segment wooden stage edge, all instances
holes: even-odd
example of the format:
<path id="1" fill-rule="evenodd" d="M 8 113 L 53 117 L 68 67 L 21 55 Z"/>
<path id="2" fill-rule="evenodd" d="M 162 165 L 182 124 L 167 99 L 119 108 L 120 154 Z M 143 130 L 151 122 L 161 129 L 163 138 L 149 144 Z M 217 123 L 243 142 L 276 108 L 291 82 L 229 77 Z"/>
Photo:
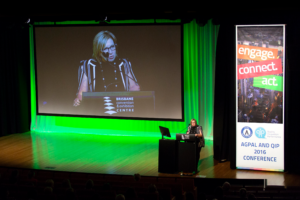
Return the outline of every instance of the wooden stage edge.
<path id="1" fill-rule="evenodd" d="M 158 142 L 159 138 L 125 136 L 117 137 L 110 136 L 81 134 L 45 133 L 28 132 L 26 133 L 16 134 L 0 137 L 0 167 L 27 169 L 47 170 L 77 172 L 105 174 L 126 175 L 132 175 L 137 172 L 143 176 L 172 177 L 183 177 L 178 173 L 174 174 L 158 173 Z M 230 169 L 230 161 L 220 163 L 213 158 L 213 141 L 207 140 L 205 149 L 202 147 L 199 164 L 199 173 L 189 177 L 208 179 L 222 179 L 226 180 L 237 179 L 266 179 L 266 185 L 293 186 L 300 186 L 300 175 L 287 172 L 274 172 L 246 170 Z"/>

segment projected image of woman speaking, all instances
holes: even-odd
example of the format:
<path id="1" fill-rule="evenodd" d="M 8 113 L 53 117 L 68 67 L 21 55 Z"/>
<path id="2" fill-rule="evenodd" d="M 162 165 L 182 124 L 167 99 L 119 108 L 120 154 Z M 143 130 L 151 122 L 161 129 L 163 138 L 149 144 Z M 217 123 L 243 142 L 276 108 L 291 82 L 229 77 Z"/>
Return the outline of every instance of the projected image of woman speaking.
<path id="1" fill-rule="evenodd" d="M 93 41 L 93 58 L 88 60 L 82 60 L 79 67 L 78 72 L 78 90 L 76 96 L 74 100 L 73 106 L 79 106 L 82 99 L 82 92 L 105 92 L 128 91 L 140 91 L 140 87 L 134 74 L 131 66 L 131 62 L 123 58 L 119 58 L 117 52 L 118 47 L 117 44 L 117 40 L 114 34 L 108 31 L 100 31 L 95 37 Z"/>

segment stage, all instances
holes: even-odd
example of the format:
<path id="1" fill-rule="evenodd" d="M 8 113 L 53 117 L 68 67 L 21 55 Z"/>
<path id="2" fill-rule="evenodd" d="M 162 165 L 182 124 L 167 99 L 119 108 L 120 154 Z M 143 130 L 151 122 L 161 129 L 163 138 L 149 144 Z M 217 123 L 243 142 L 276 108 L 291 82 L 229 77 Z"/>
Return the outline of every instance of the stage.
<path id="1" fill-rule="evenodd" d="M 180 174 L 172 174 L 158 173 L 158 145 L 159 137 L 114 136 L 71 133 L 52 133 L 26 132 L 28 133 L 16 134 L 0 137 L 0 166 L 6 167 L 63 171 L 94 173 L 107 174 L 130 175 L 138 173 L 144 176 L 173 177 L 180 177 Z M 272 172 L 230 169 L 230 162 L 220 163 L 213 159 L 213 141 L 206 139 L 206 146 L 201 151 L 199 166 L 199 172 L 192 177 L 199 178 L 236 179 L 267 179 L 267 185 L 294 186 L 300 186 L 300 175 L 283 172 Z"/>

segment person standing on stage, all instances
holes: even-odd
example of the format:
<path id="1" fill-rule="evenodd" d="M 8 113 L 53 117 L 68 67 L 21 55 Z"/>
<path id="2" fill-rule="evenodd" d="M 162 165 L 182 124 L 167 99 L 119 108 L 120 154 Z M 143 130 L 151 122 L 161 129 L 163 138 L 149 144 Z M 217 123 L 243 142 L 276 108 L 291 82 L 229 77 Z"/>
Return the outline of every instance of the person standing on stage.
<path id="1" fill-rule="evenodd" d="M 194 119 L 192 119 L 190 123 L 190 126 L 188 128 L 187 134 L 195 134 L 195 135 L 198 139 L 199 143 L 198 141 L 197 150 L 197 155 L 196 153 L 197 162 L 200 158 L 200 152 L 202 147 L 205 147 L 205 142 L 203 133 L 202 128 L 202 126 L 197 125 L 197 121 Z M 197 163 L 197 168 L 198 166 L 198 161 Z"/>

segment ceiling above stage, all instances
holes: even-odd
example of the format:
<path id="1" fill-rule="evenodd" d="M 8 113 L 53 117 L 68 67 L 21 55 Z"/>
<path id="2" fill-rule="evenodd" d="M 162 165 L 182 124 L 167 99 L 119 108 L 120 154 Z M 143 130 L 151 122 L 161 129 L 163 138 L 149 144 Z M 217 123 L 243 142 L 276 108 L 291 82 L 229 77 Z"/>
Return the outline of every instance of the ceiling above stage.
<path id="1" fill-rule="evenodd" d="M 277 16 L 281 16 L 285 14 L 295 13 L 299 13 L 299 7 L 279 5 L 275 6 L 271 5 L 269 7 L 242 5 L 238 6 L 238 9 L 232 5 L 231 7 L 227 3 L 223 5 L 209 5 L 211 6 L 203 5 L 197 6 L 193 3 L 187 3 L 180 5 L 175 5 L 162 7 L 153 2 L 141 3 L 140 4 L 138 9 L 134 9 L 127 5 L 124 6 L 109 2 L 104 4 L 99 9 L 98 5 L 87 4 L 81 3 L 77 5 L 64 5 L 60 7 L 60 4 L 38 5 L 32 7 L 28 5 L 23 6 L 17 6 L 24 8 L 20 11 L 17 11 L 16 7 L 9 8 L 5 8 L 4 12 L 0 12 L 0 18 L 11 21 L 22 21 L 31 18 L 31 21 L 39 22 L 42 21 L 91 21 L 89 20 L 104 21 L 106 17 L 109 20 L 119 20 L 142 19 L 182 19 L 183 22 L 188 22 L 192 19 L 199 19 L 197 20 L 204 23 L 209 19 L 214 18 L 235 17 L 233 18 L 246 17 L 251 18 L 251 17 L 260 15 Z"/>

